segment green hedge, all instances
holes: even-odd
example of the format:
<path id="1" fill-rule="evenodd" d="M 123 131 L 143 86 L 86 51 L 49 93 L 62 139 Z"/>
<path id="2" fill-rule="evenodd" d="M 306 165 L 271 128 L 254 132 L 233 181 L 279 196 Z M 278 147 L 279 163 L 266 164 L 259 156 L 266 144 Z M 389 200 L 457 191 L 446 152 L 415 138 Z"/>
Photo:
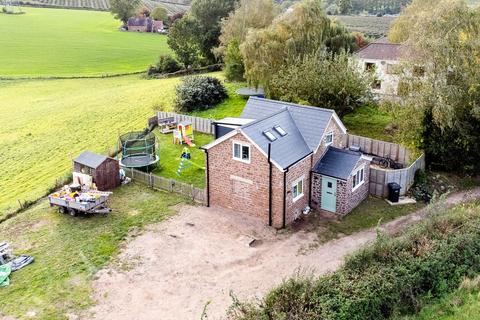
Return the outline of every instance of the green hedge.
<path id="1" fill-rule="evenodd" d="M 189 76 L 182 79 L 182 83 L 176 87 L 176 94 L 175 109 L 179 112 L 188 112 L 204 110 L 212 107 L 226 99 L 228 94 L 226 89 L 220 80 L 214 77 L 204 76 Z"/>
<path id="2" fill-rule="evenodd" d="M 436 207 L 437 213 L 418 226 L 411 229 L 404 235 L 397 238 L 381 235 L 374 244 L 348 258 L 343 268 L 329 275 L 316 279 L 298 277 L 287 281 L 267 295 L 260 305 L 236 303 L 230 312 L 230 319 L 300 319 L 304 320 L 323 319 L 387 319 L 391 317 L 418 312 L 427 300 L 440 297 L 456 289 L 464 277 L 472 277 L 480 272 L 480 204 L 467 207 L 459 207 L 446 213 Z"/>

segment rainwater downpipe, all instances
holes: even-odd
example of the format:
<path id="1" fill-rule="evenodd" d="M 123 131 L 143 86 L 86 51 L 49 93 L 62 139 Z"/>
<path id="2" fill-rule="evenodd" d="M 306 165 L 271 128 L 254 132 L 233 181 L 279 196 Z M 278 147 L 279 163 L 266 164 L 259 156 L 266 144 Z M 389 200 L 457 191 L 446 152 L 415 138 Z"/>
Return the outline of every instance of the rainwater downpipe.
<path id="1" fill-rule="evenodd" d="M 269 173 L 269 226 L 272 226 L 273 222 L 272 211 L 272 171 L 271 152 L 271 143 L 269 143 L 268 146 L 268 153 Z"/>

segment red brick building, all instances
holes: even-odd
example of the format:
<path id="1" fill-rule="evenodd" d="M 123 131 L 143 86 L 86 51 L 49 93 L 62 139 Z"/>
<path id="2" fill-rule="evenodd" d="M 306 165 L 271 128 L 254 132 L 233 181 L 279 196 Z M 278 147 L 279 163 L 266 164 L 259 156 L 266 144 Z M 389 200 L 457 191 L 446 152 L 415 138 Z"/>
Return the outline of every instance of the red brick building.
<path id="1" fill-rule="evenodd" d="M 133 17 L 129 19 L 127 23 L 128 31 L 137 32 L 151 32 L 155 33 L 160 32 L 164 29 L 164 26 L 163 21 L 158 21 L 153 19 L 149 17 Z"/>
<path id="2" fill-rule="evenodd" d="M 223 132 L 215 141 L 203 147 L 206 157 L 208 205 L 223 207 L 260 217 L 269 225 L 280 228 L 292 222 L 308 207 L 332 212 L 340 215 L 347 214 L 368 195 L 368 180 L 369 160 L 360 153 L 342 149 L 346 128 L 333 110 L 299 105 L 252 97 L 247 103 L 237 126 L 232 125 L 232 119 L 229 117 L 229 125 L 215 132 Z"/>

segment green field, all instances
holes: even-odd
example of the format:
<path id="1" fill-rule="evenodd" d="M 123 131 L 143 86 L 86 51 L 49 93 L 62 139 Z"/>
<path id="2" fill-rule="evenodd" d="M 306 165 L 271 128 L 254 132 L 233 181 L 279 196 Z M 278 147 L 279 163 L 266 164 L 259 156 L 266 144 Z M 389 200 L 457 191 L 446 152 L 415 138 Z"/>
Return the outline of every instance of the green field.
<path id="1" fill-rule="evenodd" d="M 120 23 L 108 12 L 54 9 L 24 8 L 27 14 L 19 15 L 0 14 L 0 30 L 2 34 L 0 41 L 0 77 L 84 76 L 125 73 L 145 70 L 149 64 L 153 64 L 160 54 L 170 52 L 166 42 L 166 36 L 162 35 L 145 33 L 133 33 L 117 31 Z"/>
<path id="2" fill-rule="evenodd" d="M 35 80 L 0 81 L 0 99 L 5 102 L 0 109 L 0 194 L 0 217 L 7 212 L 18 208 L 18 201 L 32 200 L 42 196 L 53 183 L 71 169 L 71 160 L 84 150 L 103 152 L 115 145 L 119 134 L 134 130 L 140 130 L 146 127 L 147 118 L 152 116 L 157 109 L 171 110 L 174 97 L 174 88 L 180 82 L 180 78 L 156 80 L 144 80 L 136 76 L 101 79 Z M 171 178 L 176 177 L 175 172 L 181 148 L 172 144 L 169 135 L 160 140 L 161 174 Z M 231 97 L 218 108 L 224 111 L 214 114 L 220 117 L 228 113 L 228 106 L 233 106 L 235 116 L 244 105 L 245 101 L 233 93 L 238 84 L 226 84 Z M 203 186 L 203 177 L 196 171 L 188 171 L 177 180 Z M 209 138 L 198 135 L 199 146 L 204 142 L 209 142 Z M 201 165 L 200 153 L 194 153 Z"/>

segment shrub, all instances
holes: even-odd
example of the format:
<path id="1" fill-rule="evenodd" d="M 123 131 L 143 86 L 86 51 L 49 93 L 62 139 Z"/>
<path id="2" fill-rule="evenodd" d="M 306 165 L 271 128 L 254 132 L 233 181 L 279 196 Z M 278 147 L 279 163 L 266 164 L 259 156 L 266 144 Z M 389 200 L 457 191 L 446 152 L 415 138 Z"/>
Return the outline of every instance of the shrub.
<path id="1" fill-rule="evenodd" d="M 190 76 L 182 79 L 182 83 L 176 87 L 176 103 L 175 101 L 176 110 L 182 112 L 190 112 L 196 110 L 205 110 L 223 101 L 228 95 L 226 90 L 221 81 L 214 77 L 196 76 Z"/>
<path id="2" fill-rule="evenodd" d="M 239 40 L 235 38 L 228 44 L 225 56 L 225 75 L 228 81 L 244 81 L 244 74 L 245 70 L 242 56 L 240 50 L 240 44 Z"/>
<path id="3" fill-rule="evenodd" d="M 160 56 L 158 61 L 156 65 L 152 66 L 151 65 L 147 71 L 147 76 L 151 76 L 155 74 L 164 74 L 173 73 L 182 69 L 181 66 L 177 60 L 171 56 L 166 54 Z"/>
<path id="4" fill-rule="evenodd" d="M 478 226 L 480 219 L 478 213 L 479 205 L 461 206 L 448 212 L 442 211 L 440 202 L 438 208 L 431 208 L 437 213 L 421 224 L 407 231 L 405 235 L 397 238 L 382 234 L 374 244 L 348 258 L 343 268 L 329 275 L 315 279 L 291 279 L 269 293 L 259 306 L 237 303 L 230 314 L 230 319 L 300 319 L 304 320 L 323 319 L 386 319 L 397 316 L 418 312 L 422 305 L 434 298 L 440 298 L 456 289 L 465 277 L 473 277 L 480 272 L 480 230 Z"/>

